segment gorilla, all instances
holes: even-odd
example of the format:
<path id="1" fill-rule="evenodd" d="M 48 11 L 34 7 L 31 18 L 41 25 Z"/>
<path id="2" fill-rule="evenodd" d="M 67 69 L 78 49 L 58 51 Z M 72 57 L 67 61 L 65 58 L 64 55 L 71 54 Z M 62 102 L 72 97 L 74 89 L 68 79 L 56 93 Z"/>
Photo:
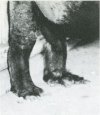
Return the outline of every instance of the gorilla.
<path id="1" fill-rule="evenodd" d="M 53 82 L 61 84 L 64 84 L 65 79 L 70 81 L 74 80 L 76 82 L 84 82 L 84 78 L 77 75 L 72 74 L 66 70 L 66 60 L 67 56 L 66 43 L 66 38 L 68 35 L 69 30 L 70 32 L 69 23 L 73 23 L 73 18 L 74 14 L 78 12 L 83 2 L 77 1 L 69 1 L 59 2 L 58 8 L 60 7 L 63 9 L 59 9 L 58 17 L 57 17 L 55 12 L 52 7 L 49 7 L 49 10 L 53 11 L 52 15 L 50 17 L 48 12 L 49 11 L 45 8 L 47 4 L 52 4 L 47 2 L 46 2 L 24 1 L 14 1 L 8 3 L 8 10 L 9 30 L 9 47 L 7 59 L 8 65 L 9 74 L 10 74 L 11 91 L 15 93 L 20 97 L 25 97 L 30 95 L 39 96 L 43 91 L 43 90 L 35 85 L 32 80 L 30 75 L 29 68 L 29 60 L 30 54 L 35 44 L 37 37 L 37 36 L 42 35 L 46 41 L 49 46 L 49 48 L 46 44 L 45 47 L 42 53 L 43 53 L 45 60 L 44 76 L 43 79 L 46 82 Z M 54 2 L 52 2 L 53 6 L 54 4 L 58 5 Z M 62 15 L 59 14 L 62 12 Z"/>

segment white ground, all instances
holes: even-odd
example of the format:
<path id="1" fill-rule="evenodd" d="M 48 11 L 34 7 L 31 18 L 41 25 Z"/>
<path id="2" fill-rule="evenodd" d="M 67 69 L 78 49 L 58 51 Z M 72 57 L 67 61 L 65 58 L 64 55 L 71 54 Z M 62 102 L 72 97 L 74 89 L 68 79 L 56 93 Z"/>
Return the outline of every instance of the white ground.
<path id="1" fill-rule="evenodd" d="M 87 79 L 91 81 L 86 84 L 77 84 L 67 83 L 66 87 L 58 85 L 49 85 L 42 81 L 43 73 L 43 59 L 41 55 L 34 56 L 34 57 L 30 59 L 30 66 L 31 74 L 34 80 L 34 83 L 42 88 L 43 88 L 44 92 L 41 96 L 42 97 L 28 97 L 25 101 L 23 98 L 19 98 L 14 94 L 10 92 L 9 91 L 10 85 L 8 72 L 7 70 L 0 72 L 0 95 L 1 93 L 0 100 L 0 115 L 100 115 L 100 84 L 99 59 L 99 48 L 96 43 L 89 46 L 83 47 L 69 51 L 67 62 L 68 69 L 72 72 L 85 77 L 83 78 Z"/>

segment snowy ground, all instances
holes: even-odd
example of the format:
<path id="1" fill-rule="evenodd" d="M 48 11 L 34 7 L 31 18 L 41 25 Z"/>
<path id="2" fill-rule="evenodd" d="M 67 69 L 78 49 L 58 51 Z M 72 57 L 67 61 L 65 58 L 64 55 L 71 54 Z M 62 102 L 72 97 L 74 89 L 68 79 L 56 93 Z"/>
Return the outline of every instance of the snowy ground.
<path id="1" fill-rule="evenodd" d="M 69 50 L 68 58 L 67 62 L 68 70 L 69 70 L 74 73 L 85 77 L 83 78 L 87 79 L 91 81 L 86 84 L 74 84 L 67 82 L 66 83 L 66 87 L 58 85 L 49 85 L 45 83 L 42 79 L 43 75 L 43 59 L 41 55 L 36 55 L 32 58 L 30 60 L 30 68 L 32 79 L 34 79 L 34 83 L 42 88 L 43 88 L 44 92 L 41 96 L 42 97 L 28 97 L 25 101 L 23 98 L 19 98 L 14 94 L 10 92 L 9 93 L 10 84 L 9 79 L 9 75 L 7 70 L 0 72 L 0 115 L 100 115 L 100 86 L 99 57 L 99 48 L 97 44 L 98 43 L 72 50 Z"/>

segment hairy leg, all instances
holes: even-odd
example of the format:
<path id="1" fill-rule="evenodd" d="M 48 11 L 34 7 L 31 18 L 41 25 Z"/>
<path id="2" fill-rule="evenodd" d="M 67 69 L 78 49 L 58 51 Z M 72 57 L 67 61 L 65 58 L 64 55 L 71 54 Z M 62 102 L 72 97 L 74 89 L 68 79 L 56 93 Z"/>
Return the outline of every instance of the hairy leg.
<path id="1" fill-rule="evenodd" d="M 44 79 L 45 81 L 49 81 L 49 79 L 52 83 L 53 81 L 56 82 L 63 84 L 62 75 L 63 74 L 65 70 L 66 60 L 66 44 L 61 42 L 62 41 L 58 40 L 56 41 L 54 46 L 49 44 L 50 43 L 47 43 L 45 51 L 45 64 L 44 75 Z"/>
<path id="2" fill-rule="evenodd" d="M 49 82 L 47 81 L 52 82 L 63 84 L 64 84 L 64 81 L 65 79 L 69 81 L 74 81 L 74 83 L 76 82 L 80 82 L 84 83 L 84 81 L 83 77 L 79 77 L 78 75 L 75 75 L 71 73 L 66 70 L 66 44 L 61 42 L 62 41 L 58 41 L 57 43 L 57 40 L 55 44 L 56 46 L 55 48 L 51 45 L 47 43 L 47 45 L 45 51 L 45 62 L 44 77 L 44 81 Z M 61 47 L 62 45 L 62 49 Z"/>
<path id="3" fill-rule="evenodd" d="M 47 83 L 48 81 L 52 82 L 56 82 L 62 84 L 64 84 L 64 80 L 66 79 L 70 81 L 74 80 L 74 82 L 82 82 L 84 81 L 83 77 L 80 77 L 76 75 L 72 74 L 69 72 L 67 72 L 66 67 L 67 52 L 66 47 L 66 39 L 65 41 L 63 34 L 62 36 L 59 34 L 62 34 L 58 32 L 58 34 L 56 34 L 51 30 L 49 30 L 49 26 L 47 27 L 46 27 L 42 30 L 46 30 L 42 33 L 44 33 L 44 36 L 46 36 L 47 44 L 45 46 L 45 64 L 44 75 L 44 79 Z"/>
<path id="4" fill-rule="evenodd" d="M 66 39 L 65 41 L 66 36 L 66 32 L 65 25 L 61 26 L 63 25 L 56 24 L 48 20 L 41 12 L 37 5 L 34 2 L 34 8 L 33 6 L 34 12 L 36 17 L 35 17 L 39 25 L 41 32 L 46 40 L 47 42 L 47 43 L 44 47 L 45 51 L 44 49 L 45 61 L 44 78 L 43 78 L 46 82 L 50 81 L 53 82 L 57 82 L 63 84 L 64 84 L 63 80 L 65 79 L 77 81 L 83 81 L 83 78 L 66 71 L 66 60 L 67 56 L 66 45 Z"/>
<path id="5" fill-rule="evenodd" d="M 40 94 L 42 91 L 42 89 L 34 85 L 34 84 L 32 81 L 29 70 L 29 57 L 32 49 L 35 43 L 36 39 L 35 33 L 36 25 L 35 20 L 33 20 L 33 17 L 34 15 L 32 11 L 32 6 L 31 2 L 11 2 L 10 5 L 10 16 L 9 14 L 10 20 L 10 24 L 9 39 L 9 43 L 8 60 L 8 68 L 10 74 L 11 88 L 11 92 L 12 90 L 15 94 L 16 92 L 18 96 L 25 97 L 28 95 L 40 95 Z"/>

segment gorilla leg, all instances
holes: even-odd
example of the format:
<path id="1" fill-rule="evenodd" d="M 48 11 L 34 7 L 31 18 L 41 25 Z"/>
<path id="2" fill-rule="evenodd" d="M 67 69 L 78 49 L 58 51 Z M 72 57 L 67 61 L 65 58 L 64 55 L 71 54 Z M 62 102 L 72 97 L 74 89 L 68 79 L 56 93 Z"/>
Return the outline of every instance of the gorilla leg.
<path id="1" fill-rule="evenodd" d="M 46 18 L 40 10 L 38 6 L 34 3 L 34 7 L 33 7 L 35 15 L 36 20 L 38 23 L 38 27 L 39 25 L 42 34 L 48 43 L 50 47 L 46 46 L 45 47 L 45 61 L 44 78 L 42 78 L 46 81 L 52 81 L 57 82 L 62 84 L 64 83 L 63 80 L 64 79 L 72 80 L 77 81 L 84 81 L 83 78 L 84 77 L 80 77 L 76 75 L 71 74 L 71 73 L 66 71 L 66 59 L 67 55 L 66 46 L 66 41 L 65 39 L 67 35 L 66 32 L 67 34 L 67 27 L 65 27 L 69 25 L 62 24 L 62 25 L 54 23 Z"/>
<path id="2" fill-rule="evenodd" d="M 35 30 L 34 29 L 36 25 L 35 24 L 35 20 L 32 19 L 33 15 L 32 10 L 31 6 L 32 7 L 30 2 L 11 2 L 10 5 L 10 30 L 9 35 L 10 33 L 9 43 L 8 60 L 8 69 L 10 74 L 11 88 L 11 92 L 12 90 L 15 94 L 16 92 L 18 96 L 25 97 L 28 95 L 41 95 L 39 94 L 43 91 L 41 90 L 43 89 L 36 87 L 32 81 L 29 70 L 29 59 L 30 53 L 35 43 L 36 39 L 35 34 L 34 35 Z"/>
<path id="3" fill-rule="evenodd" d="M 45 32 L 43 31 L 43 33 L 46 38 L 48 43 L 47 44 L 45 47 L 46 47 L 45 50 L 45 62 L 44 77 L 44 81 L 56 82 L 62 84 L 64 84 L 64 79 L 67 79 L 71 81 L 73 80 L 76 81 L 83 81 L 83 77 L 80 77 L 76 75 L 72 74 L 71 73 L 66 71 L 66 60 L 67 56 L 66 45 L 66 41 L 63 37 L 65 36 L 58 35 L 52 32 L 52 30 L 50 31 L 47 27 L 42 30 L 46 30 L 45 31 Z"/>
<path id="4" fill-rule="evenodd" d="M 44 80 L 46 81 L 50 80 L 52 83 L 52 81 L 57 82 L 63 84 L 62 78 L 62 74 L 63 74 L 65 70 L 66 60 L 66 44 L 62 42 L 59 40 L 57 40 L 54 45 L 52 45 L 48 43 L 47 44 L 45 51 L 45 63 L 44 76 Z"/>

